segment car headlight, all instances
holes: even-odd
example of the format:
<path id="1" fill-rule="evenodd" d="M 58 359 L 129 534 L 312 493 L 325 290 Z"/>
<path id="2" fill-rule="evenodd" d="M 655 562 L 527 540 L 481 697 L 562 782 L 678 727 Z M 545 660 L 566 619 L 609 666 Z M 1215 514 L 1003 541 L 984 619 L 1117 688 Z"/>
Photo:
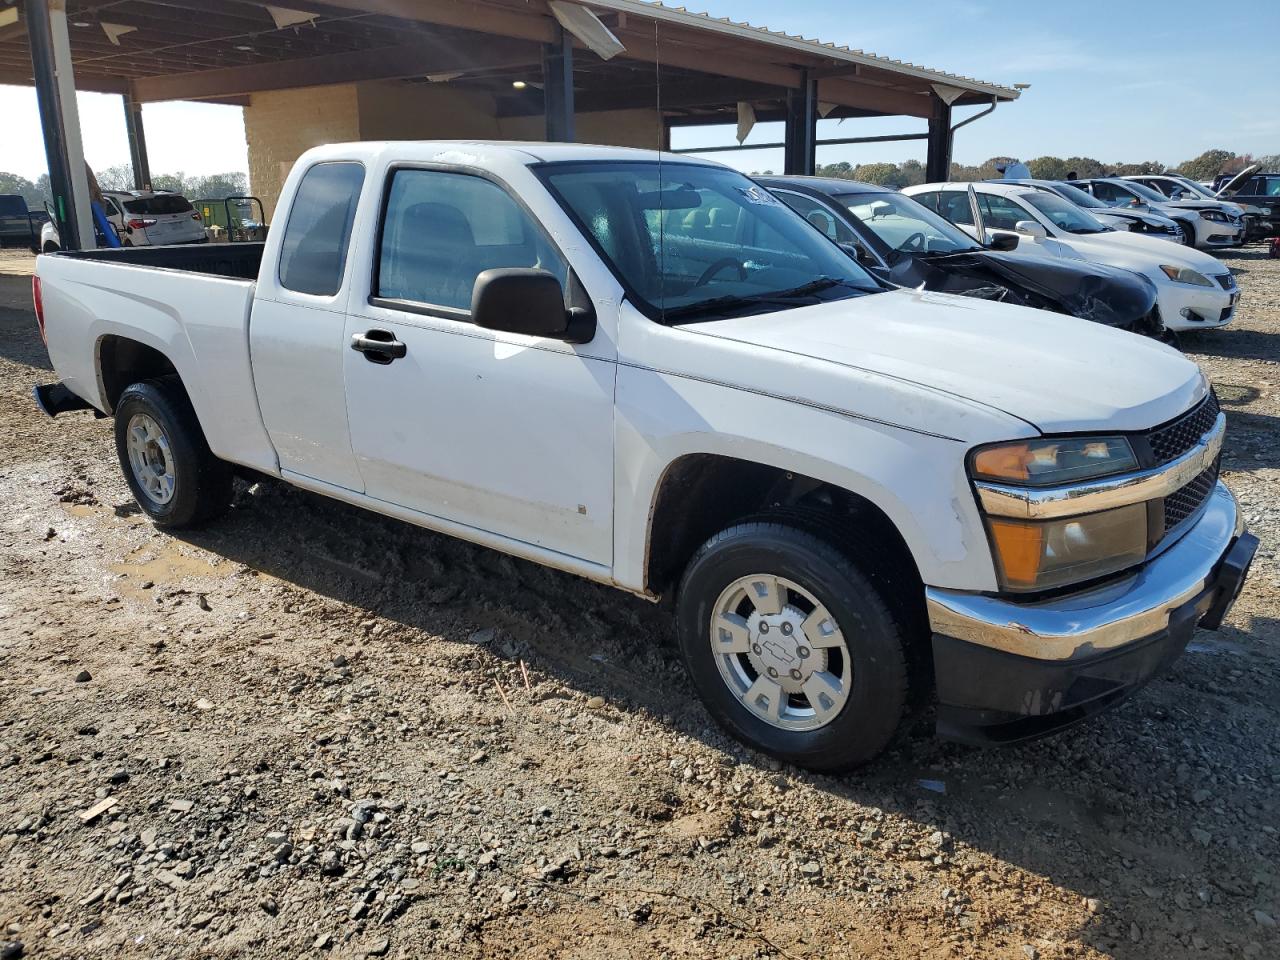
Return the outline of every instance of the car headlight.
<path id="1" fill-rule="evenodd" d="M 1172 265 L 1160 265 L 1159 269 L 1173 281 L 1209 287 L 1214 285 L 1207 277 L 1191 268 L 1179 267 Z"/>
<path id="2" fill-rule="evenodd" d="M 1042 521 L 1021 520 L 995 515 L 984 518 L 1001 588 L 1013 592 L 1039 591 L 1091 579 L 1122 570 L 1144 560 L 1148 546 L 1147 505 L 1140 503 L 1089 514 Z M 1139 465 L 1131 444 L 1123 437 L 1044 438 L 996 444 L 975 449 L 969 460 L 969 473 L 975 481 L 1027 488 L 1067 485 L 1135 471 Z"/>
<path id="3" fill-rule="evenodd" d="M 1200 211 L 1200 216 L 1204 219 L 1215 222 L 1226 222 L 1227 218 L 1225 214 L 1217 211 Z"/>
<path id="4" fill-rule="evenodd" d="M 1084 581 L 1120 571 L 1141 562 L 1147 551 L 1147 504 L 1137 503 L 1118 508 L 1081 516 L 1044 522 L 1033 522 L 991 517 L 987 519 L 987 529 L 1001 586 L 1004 590 L 1016 592 L 1039 591 Z"/>
<path id="5" fill-rule="evenodd" d="M 991 445 L 976 449 L 971 458 L 971 472 L 974 478 L 999 482 L 1011 482 L 1025 486 L 1052 486 L 1127 472 L 1138 467 L 1137 459 L 1128 440 L 1122 437 L 1075 437 L 1071 438 L 1046 438 Z"/>

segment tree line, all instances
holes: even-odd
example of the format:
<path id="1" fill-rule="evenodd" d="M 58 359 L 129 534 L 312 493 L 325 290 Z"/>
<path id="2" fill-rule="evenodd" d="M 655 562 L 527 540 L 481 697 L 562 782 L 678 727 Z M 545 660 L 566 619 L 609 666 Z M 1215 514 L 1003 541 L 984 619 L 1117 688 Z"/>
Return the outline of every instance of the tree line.
<path id="1" fill-rule="evenodd" d="M 1066 158 L 1044 156 L 1024 161 L 1036 179 L 1062 180 L 1072 171 L 1080 178 L 1153 174 L 1171 171 L 1198 181 L 1209 181 L 1221 173 L 1235 173 L 1257 162 L 1265 170 L 1280 170 L 1280 154 L 1258 157 L 1247 154 L 1238 154 L 1222 149 L 1211 149 L 1174 167 L 1157 161 L 1130 163 L 1105 163 L 1094 158 L 1077 156 Z M 817 165 L 817 176 L 856 180 L 899 189 L 925 182 L 925 166 L 918 160 L 912 159 L 897 163 L 882 162 L 862 164 L 844 162 Z M 951 164 L 950 180 L 964 182 L 1001 178 L 997 165 L 1017 159 L 1012 157 L 993 157 L 979 165 Z M 767 176 L 773 171 L 761 171 Z"/>
<path id="2" fill-rule="evenodd" d="M 248 191 L 248 176 L 242 172 L 223 173 L 205 176 L 188 175 L 180 171 L 172 174 L 162 174 L 152 177 L 152 189 L 179 192 L 191 200 L 245 195 Z M 39 210 L 51 196 L 49 177 L 45 173 L 34 181 L 13 173 L 0 172 L 0 195 L 17 194 L 25 197 L 29 209 Z M 103 190 L 133 190 L 132 168 L 127 164 L 121 164 L 94 171 Z"/>

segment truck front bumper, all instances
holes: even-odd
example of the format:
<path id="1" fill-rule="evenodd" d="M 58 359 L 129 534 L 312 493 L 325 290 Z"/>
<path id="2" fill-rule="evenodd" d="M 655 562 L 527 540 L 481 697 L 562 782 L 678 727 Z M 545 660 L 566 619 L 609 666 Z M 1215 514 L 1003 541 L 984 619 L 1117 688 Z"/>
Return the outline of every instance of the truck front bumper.
<path id="1" fill-rule="evenodd" d="M 1176 543 L 1131 575 L 1098 588 L 1041 602 L 1022 602 L 1002 597 L 926 587 L 939 704 L 937 725 L 939 736 L 976 745 L 1015 742 L 1052 733 L 1118 703 L 1168 667 L 1181 654 L 1197 626 L 1216 630 L 1240 591 L 1258 545 L 1257 538 L 1246 532 L 1233 495 L 1219 482 L 1193 527 Z"/>

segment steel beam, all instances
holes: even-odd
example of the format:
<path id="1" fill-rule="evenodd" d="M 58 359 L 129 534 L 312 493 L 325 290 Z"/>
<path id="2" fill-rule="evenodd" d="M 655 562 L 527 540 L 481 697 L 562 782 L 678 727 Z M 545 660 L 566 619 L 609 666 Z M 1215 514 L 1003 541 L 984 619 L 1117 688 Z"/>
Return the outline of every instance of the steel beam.
<path id="1" fill-rule="evenodd" d="M 574 55 L 572 37 L 557 24 L 555 41 L 543 47 L 543 65 L 545 134 L 547 140 L 553 142 L 575 142 L 574 115 L 573 59 Z"/>
<path id="2" fill-rule="evenodd" d="M 142 114 L 142 105 L 130 92 L 122 97 L 126 123 L 134 185 L 136 190 L 147 190 L 151 188 L 151 177 Z"/>
<path id="3" fill-rule="evenodd" d="M 788 175 L 814 175 L 816 160 L 817 123 L 818 115 L 817 80 L 804 71 L 800 88 L 787 91 L 787 115 L 785 127 L 784 154 L 784 172 Z"/>
<path id="4" fill-rule="evenodd" d="M 60 0 L 25 0 L 25 17 L 52 194 L 53 208 L 62 248 L 72 250 L 95 246 L 87 176 L 80 135 L 64 3 Z"/>
<path id="5" fill-rule="evenodd" d="M 937 95 L 931 95 L 932 107 L 928 125 L 928 135 L 926 167 L 926 180 L 931 183 L 948 181 L 952 150 L 951 107 Z"/>

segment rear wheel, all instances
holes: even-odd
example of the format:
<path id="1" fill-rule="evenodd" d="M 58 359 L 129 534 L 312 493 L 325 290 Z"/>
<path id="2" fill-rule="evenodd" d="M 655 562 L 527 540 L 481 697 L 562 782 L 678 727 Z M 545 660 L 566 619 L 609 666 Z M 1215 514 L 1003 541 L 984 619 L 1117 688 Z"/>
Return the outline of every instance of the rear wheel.
<path id="1" fill-rule="evenodd" d="M 180 528 L 199 524 L 223 512 L 231 501 L 233 473 L 230 465 L 216 458 L 209 449 L 192 405 L 176 376 L 132 384 L 123 391 L 115 410 L 115 434 L 118 457 L 128 485 L 141 509 L 161 527 Z"/>
<path id="2" fill-rule="evenodd" d="M 834 540 L 795 526 L 766 520 L 741 523 L 714 536 L 697 551 L 682 580 L 677 601 L 678 630 L 683 656 L 693 683 L 713 716 L 736 738 L 779 759 L 817 771 L 837 772 L 869 762 L 892 741 L 908 699 L 908 631 L 893 611 L 897 607 Z"/>

